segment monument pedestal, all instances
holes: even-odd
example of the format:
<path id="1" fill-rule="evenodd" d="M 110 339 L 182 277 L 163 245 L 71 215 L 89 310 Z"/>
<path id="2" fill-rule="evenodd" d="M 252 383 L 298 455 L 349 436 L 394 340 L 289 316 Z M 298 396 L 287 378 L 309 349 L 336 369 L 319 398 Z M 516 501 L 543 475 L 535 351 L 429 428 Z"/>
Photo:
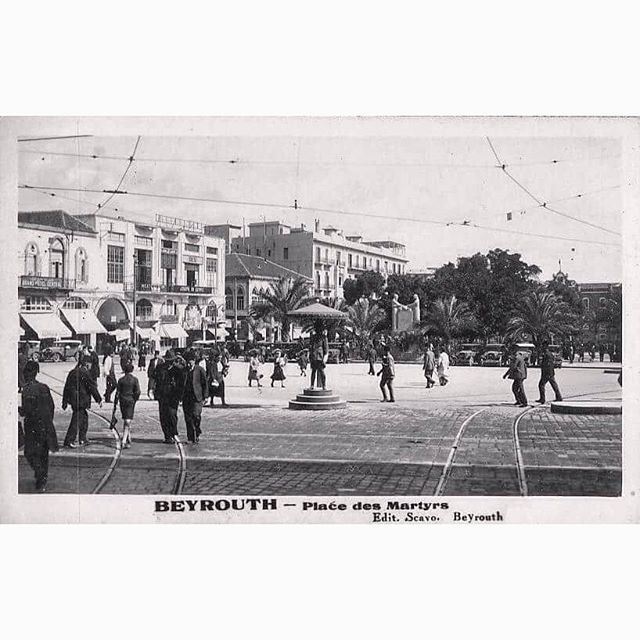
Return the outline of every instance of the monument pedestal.
<path id="1" fill-rule="evenodd" d="M 330 389 L 323 390 L 321 389 L 304 389 L 302 394 L 297 394 L 296 399 L 289 402 L 289 408 L 295 410 L 320 410 L 341 409 L 346 407 L 346 401 L 344 401 Z"/>

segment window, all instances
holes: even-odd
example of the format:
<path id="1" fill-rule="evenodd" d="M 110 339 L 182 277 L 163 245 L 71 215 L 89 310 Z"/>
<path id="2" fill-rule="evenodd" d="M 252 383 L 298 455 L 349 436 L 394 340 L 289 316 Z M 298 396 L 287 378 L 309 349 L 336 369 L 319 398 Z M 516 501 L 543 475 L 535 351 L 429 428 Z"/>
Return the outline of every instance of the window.
<path id="1" fill-rule="evenodd" d="M 316 247 L 316 260 L 318 263 L 321 259 L 321 251 L 320 247 Z"/>
<path id="2" fill-rule="evenodd" d="M 143 320 L 147 320 L 152 318 L 153 314 L 153 310 L 152 305 L 150 301 L 145 299 L 139 300 L 136 305 L 136 317 Z"/>
<path id="3" fill-rule="evenodd" d="M 284 260 L 288 260 L 289 258 L 289 251 L 288 247 L 284 247 L 283 250 L 283 258 Z"/>
<path id="4" fill-rule="evenodd" d="M 231 288 L 229 287 L 228 286 L 225 290 L 225 303 L 226 309 L 230 309 L 230 310 L 234 308 L 233 303 L 233 292 Z"/>
<path id="5" fill-rule="evenodd" d="M 337 250 L 339 251 L 336 251 L 336 261 L 339 265 L 341 262 L 341 251 Z"/>
<path id="6" fill-rule="evenodd" d="M 162 249 L 171 250 L 177 250 L 177 242 L 169 240 L 162 240 Z"/>
<path id="7" fill-rule="evenodd" d="M 65 309 L 87 309 L 88 305 L 85 300 L 79 297 L 75 296 L 71 296 L 64 302 L 63 307 Z"/>
<path id="8" fill-rule="evenodd" d="M 164 302 L 163 307 L 163 315 L 176 315 L 176 307 L 175 303 L 172 299 L 168 299 Z"/>
<path id="9" fill-rule="evenodd" d="M 268 257 L 271 257 L 271 251 L 270 248 L 267 252 Z"/>
<path id="10" fill-rule="evenodd" d="M 50 242 L 49 253 L 50 270 L 49 273 L 50 277 L 59 278 L 64 278 L 64 260 L 65 256 L 64 245 L 60 239 L 55 239 Z"/>
<path id="11" fill-rule="evenodd" d="M 329 252 L 328 248 L 325 248 L 324 251 L 324 256 L 325 262 L 328 262 L 329 260 Z"/>
<path id="12" fill-rule="evenodd" d="M 107 247 L 107 283 L 123 283 L 124 277 L 124 247 L 109 245 Z"/>
<path id="13" fill-rule="evenodd" d="M 330 287 L 330 276 L 328 271 L 326 272 L 325 273 L 325 289 L 329 289 Z"/>
<path id="14" fill-rule="evenodd" d="M 319 271 L 317 271 L 316 274 L 316 285 L 319 290 L 321 286 L 321 275 Z"/>
<path id="15" fill-rule="evenodd" d="M 184 250 L 188 252 L 196 253 L 200 253 L 200 248 L 198 244 L 185 243 L 184 246 Z"/>
<path id="16" fill-rule="evenodd" d="M 153 245 L 153 239 L 149 237 L 141 236 L 138 235 L 134 236 L 134 242 L 139 245 L 142 246 L 152 247 Z"/>
<path id="17" fill-rule="evenodd" d="M 384 261 L 384 271 L 387 272 L 388 272 L 388 261 Z"/>
<path id="18" fill-rule="evenodd" d="M 134 249 L 134 264 L 136 287 L 149 288 L 152 280 L 152 251 L 143 249 Z"/>
<path id="19" fill-rule="evenodd" d="M 392 263 L 392 271 L 394 275 L 396 272 L 396 263 Z"/>
<path id="20" fill-rule="evenodd" d="M 78 248 L 76 252 L 76 280 L 81 283 L 88 283 L 88 280 L 87 258 L 86 251 L 82 248 Z"/>
<path id="21" fill-rule="evenodd" d="M 365 256 L 363 256 L 363 268 L 366 269 L 367 267 L 367 257 Z"/>
<path id="22" fill-rule="evenodd" d="M 22 306 L 22 310 L 27 311 L 49 311 L 52 309 L 51 305 L 47 299 L 42 296 L 27 296 Z"/>
<path id="23" fill-rule="evenodd" d="M 207 273 L 217 273 L 217 258 L 206 258 L 206 269 Z"/>
<path id="24" fill-rule="evenodd" d="M 582 299 L 582 301 L 583 305 L 586 310 L 589 310 L 589 299 L 586 297 Z"/>
<path id="25" fill-rule="evenodd" d="M 107 240 L 115 242 L 119 242 L 124 243 L 125 241 L 125 234 L 111 231 L 110 231 L 108 232 L 107 233 Z"/>
<path id="26" fill-rule="evenodd" d="M 353 265 L 353 256 L 352 254 L 348 254 L 348 266 L 350 269 Z"/>
<path id="27" fill-rule="evenodd" d="M 24 256 L 25 260 L 24 267 L 24 274 L 30 276 L 36 276 L 40 275 L 40 259 L 38 246 L 33 241 L 26 246 Z"/>
<path id="28" fill-rule="evenodd" d="M 254 305 L 258 304 L 261 300 L 261 297 L 257 287 L 254 287 L 252 291 L 251 304 Z"/>
<path id="29" fill-rule="evenodd" d="M 186 283 L 188 287 L 193 287 L 198 286 L 199 268 L 197 265 L 194 265 L 185 263 L 186 277 Z"/>
<path id="30" fill-rule="evenodd" d="M 256 256 L 261 256 L 261 252 L 260 248 L 256 248 Z"/>
<path id="31" fill-rule="evenodd" d="M 343 278 L 341 274 L 338 278 L 338 282 L 339 286 L 342 286 L 343 282 Z"/>
<path id="32" fill-rule="evenodd" d="M 206 253 L 212 255 L 217 255 L 218 253 L 218 249 L 215 247 L 206 246 Z"/>
<path id="33" fill-rule="evenodd" d="M 378 259 L 376 259 L 376 271 L 380 272 L 380 260 Z"/>
<path id="34" fill-rule="evenodd" d="M 236 291 L 236 295 L 237 311 L 244 311 L 245 299 L 244 288 L 238 284 Z"/>

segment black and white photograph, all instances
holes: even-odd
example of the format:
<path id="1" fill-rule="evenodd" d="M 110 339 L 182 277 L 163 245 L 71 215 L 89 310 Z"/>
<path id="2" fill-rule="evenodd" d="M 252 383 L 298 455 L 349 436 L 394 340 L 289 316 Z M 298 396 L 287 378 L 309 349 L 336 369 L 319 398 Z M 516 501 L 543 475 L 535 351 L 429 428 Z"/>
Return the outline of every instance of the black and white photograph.
<path id="1" fill-rule="evenodd" d="M 278 510 L 278 517 L 327 517 L 328 499 L 344 500 L 369 522 L 503 520 L 500 508 L 450 511 L 447 497 L 619 497 L 623 496 L 624 281 L 625 158 L 631 146 L 622 121 L 509 119 L 205 119 L 187 134 L 188 118 L 165 127 L 153 119 L 41 119 L 27 120 L 15 139 L 18 211 L 6 223 L 15 226 L 15 251 L 5 262 L 15 267 L 18 311 L 13 320 L 16 418 L 16 494 L 154 496 L 152 513 Z"/>

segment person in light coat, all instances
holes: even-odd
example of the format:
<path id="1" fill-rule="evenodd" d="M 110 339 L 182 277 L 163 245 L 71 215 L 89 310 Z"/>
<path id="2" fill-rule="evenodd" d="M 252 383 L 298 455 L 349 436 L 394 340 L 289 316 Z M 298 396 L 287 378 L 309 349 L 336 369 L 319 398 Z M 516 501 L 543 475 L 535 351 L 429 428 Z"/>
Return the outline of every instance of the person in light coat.
<path id="1" fill-rule="evenodd" d="M 442 348 L 437 356 L 437 361 L 436 368 L 440 385 L 444 386 L 448 383 L 449 379 L 449 375 L 450 361 L 449 356 L 445 348 Z"/>

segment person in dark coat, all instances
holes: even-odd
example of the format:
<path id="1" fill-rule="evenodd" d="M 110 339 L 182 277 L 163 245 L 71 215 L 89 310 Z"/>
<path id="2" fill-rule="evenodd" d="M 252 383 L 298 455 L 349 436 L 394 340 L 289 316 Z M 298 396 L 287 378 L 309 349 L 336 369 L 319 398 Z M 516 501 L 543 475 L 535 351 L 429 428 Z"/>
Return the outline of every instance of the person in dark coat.
<path id="1" fill-rule="evenodd" d="M 129 448 L 131 443 L 131 423 L 133 419 L 135 405 L 140 396 L 140 388 L 138 379 L 132 373 L 134 368 L 132 363 L 125 363 L 124 374 L 117 382 L 116 395 L 114 402 L 119 403 L 124 426 L 122 441 L 123 448 Z"/>
<path id="2" fill-rule="evenodd" d="M 155 397 L 159 404 L 159 417 L 164 436 L 164 443 L 173 444 L 178 434 L 178 408 L 184 392 L 185 381 L 184 370 L 184 361 L 180 356 L 176 357 L 172 350 L 168 350 L 163 359 L 159 360 L 156 366 L 154 375 L 155 379 Z"/>
<path id="3" fill-rule="evenodd" d="M 147 348 L 145 344 L 142 344 L 140 347 L 138 357 L 138 370 L 144 371 L 146 367 L 146 360 Z"/>
<path id="4" fill-rule="evenodd" d="M 92 398 L 102 406 L 102 398 L 95 383 L 88 370 L 91 364 L 90 358 L 85 356 L 68 374 L 63 391 L 62 409 L 66 411 L 67 405 L 72 407 L 72 417 L 62 446 L 70 448 L 74 448 L 77 435 L 82 446 L 88 444 L 87 438 L 88 424 L 88 415 L 87 411 L 90 407 Z"/>
<path id="5" fill-rule="evenodd" d="M 271 377 L 271 387 L 273 387 L 275 381 L 281 381 L 281 387 L 284 387 L 284 380 L 287 378 L 284 372 L 284 368 L 286 364 L 286 360 L 282 356 L 282 352 L 277 348 L 274 352 L 273 371 Z"/>
<path id="6" fill-rule="evenodd" d="M 510 362 L 509 367 L 503 376 L 503 380 L 508 377 L 513 380 L 512 386 L 512 390 L 516 402 L 514 404 L 521 407 L 528 407 L 528 402 L 524 386 L 524 381 L 527 377 L 527 370 L 526 363 L 522 354 L 517 351 L 517 347 L 513 345 L 510 351 Z"/>
<path id="7" fill-rule="evenodd" d="M 147 396 L 151 398 L 154 393 L 155 387 L 155 372 L 157 364 L 159 360 L 159 351 L 156 350 L 152 358 L 150 359 L 147 371 L 148 382 L 147 391 Z"/>
<path id="8" fill-rule="evenodd" d="M 54 403 L 48 386 L 35 380 L 39 369 L 35 361 L 25 363 L 24 376 L 24 384 L 22 390 L 22 404 L 18 411 L 24 420 L 24 452 L 26 460 L 34 471 L 36 492 L 45 492 L 48 478 L 49 451 L 58 452 L 58 443 L 53 421 L 54 411 Z"/>
<path id="9" fill-rule="evenodd" d="M 182 401 L 188 441 L 194 444 L 198 442 L 201 434 L 201 417 L 203 404 L 208 396 L 208 388 L 206 372 L 196 363 L 197 355 L 192 351 L 187 353 L 187 367 Z"/>
<path id="10" fill-rule="evenodd" d="M 377 375 L 381 375 L 380 385 L 379 385 L 382 392 L 383 398 L 380 402 L 395 402 L 393 386 L 393 380 L 395 376 L 395 364 L 393 356 L 391 355 L 389 345 L 385 345 L 383 348 L 383 353 L 381 361 L 381 368 Z M 388 390 L 389 395 L 387 398 L 387 391 Z"/>
<path id="11" fill-rule="evenodd" d="M 18 353 L 18 391 L 21 392 L 24 385 L 24 370 L 28 360 L 27 352 L 28 348 L 26 345 L 20 349 Z"/>
<path id="12" fill-rule="evenodd" d="M 310 389 L 314 389 L 317 377 L 318 384 L 323 390 L 326 389 L 326 384 L 325 367 L 327 362 L 329 349 L 327 337 L 319 322 L 315 327 L 310 340 L 310 358 L 311 372 Z"/>
<path id="13" fill-rule="evenodd" d="M 374 367 L 376 360 L 377 355 L 376 350 L 373 344 L 374 343 L 370 343 L 367 350 L 367 357 L 369 368 L 368 375 L 376 375 Z"/>
<path id="14" fill-rule="evenodd" d="M 545 404 L 545 388 L 547 383 L 550 383 L 555 395 L 555 401 L 562 401 L 562 395 L 555 379 L 554 358 L 554 354 L 550 351 L 548 343 L 542 344 L 544 346 L 540 363 L 541 373 L 541 377 L 538 385 L 539 391 L 539 398 L 535 401 L 541 404 Z"/>
<path id="15" fill-rule="evenodd" d="M 304 348 L 299 352 L 297 359 L 298 365 L 300 369 L 300 376 L 306 376 L 307 368 L 309 361 L 309 355 L 308 349 Z"/>
<path id="16" fill-rule="evenodd" d="M 210 401 L 210 405 L 214 406 L 214 397 L 221 397 L 221 402 L 223 407 L 227 405 L 225 397 L 225 381 L 224 379 L 228 372 L 228 367 L 224 366 L 221 360 L 221 356 L 218 352 L 213 352 L 207 362 L 207 376 L 209 384 Z"/>
<path id="17" fill-rule="evenodd" d="M 89 373 L 92 378 L 97 385 L 98 378 L 100 377 L 100 365 L 98 355 L 90 344 L 87 348 L 88 356 L 90 359 Z"/>

